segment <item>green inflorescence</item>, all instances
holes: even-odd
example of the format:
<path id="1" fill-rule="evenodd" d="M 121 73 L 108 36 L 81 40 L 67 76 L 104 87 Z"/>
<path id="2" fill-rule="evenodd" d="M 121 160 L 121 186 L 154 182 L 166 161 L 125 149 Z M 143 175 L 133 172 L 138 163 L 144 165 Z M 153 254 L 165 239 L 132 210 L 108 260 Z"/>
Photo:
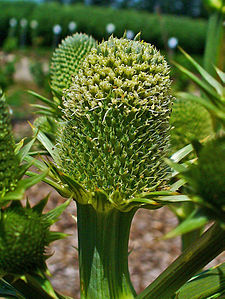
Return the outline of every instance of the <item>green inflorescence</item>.
<path id="1" fill-rule="evenodd" d="M 212 121 L 208 112 L 204 107 L 197 103 L 192 101 L 188 101 L 179 99 L 176 99 L 173 105 L 173 109 L 171 114 L 170 123 L 173 128 L 171 131 L 171 152 L 173 153 L 177 151 L 182 148 L 196 139 L 201 140 L 205 138 L 213 133 Z"/>
<path id="2" fill-rule="evenodd" d="M 19 167 L 19 163 L 17 158 L 14 152 L 15 146 L 14 138 L 13 138 L 10 120 L 9 108 L 7 104 L 4 96 L 0 89 L 0 195 L 6 192 L 14 190 L 17 183 L 17 178 Z"/>
<path id="3" fill-rule="evenodd" d="M 45 270 L 45 260 L 49 257 L 46 253 L 46 246 L 48 246 L 50 242 L 65 237 L 65 234 L 50 231 L 49 228 L 57 219 L 52 218 L 51 212 L 42 215 L 43 201 L 42 201 L 32 208 L 28 207 L 24 208 L 17 202 L 15 202 L 10 206 L 0 212 L 0 268 L 0 274 L 5 275 L 5 274 L 22 275 L 28 273 L 34 272 L 39 269 Z"/>
<path id="4" fill-rule="evenodd" d="M 108 193 L 118 190 L 126 196 L 130 196 L 143 191 L 155 190 L 162 187 L 168 174 L 168 170 L 163 160 L 167 152 L 170 126 L 169 121 L 171 106 L 169 68 L 164 58 L 152 45 L 136 40 L 131 41 L 123 38 L 119 39 L 112 37 L 107 41 L 101 43 L 97 48 L 93 48 L 84 60 L 80 69 L 69 89 L 64 92 L 64 108 L 63 113 L 64 121 L 61 125 L 61 132 L 57 142 L 61 159 L 61 166 L 65 172 L 80 182 L 89 190 L 102 189 Z"/>
<path id="5" fill-rule="evenodd" d="M 91 37 L 85 34 L 77 33 L 72 36 L 67 37 L 58 47 L 53 54 L 52 62 L 51 67 L 51 83 L 52 87 L 57 89 L 61 91 L 66 88 L 68 88 L 71 84 L 75 74 L 78 72 L 79 66 L 85 57 L 96 44 L 95 40 Z"/>
<path id="6" fill-rule="evenodd" d="M 216 208 L 221 209 L 222 207 L 225 208 L 225 158 L 225 136 L 209 141 L 201 150 L 199 154 L 198 161 L 198 165 L 192 165 L 185 175 L 191 183 L 192 188 L 192 192 L 210 203 Z"/>

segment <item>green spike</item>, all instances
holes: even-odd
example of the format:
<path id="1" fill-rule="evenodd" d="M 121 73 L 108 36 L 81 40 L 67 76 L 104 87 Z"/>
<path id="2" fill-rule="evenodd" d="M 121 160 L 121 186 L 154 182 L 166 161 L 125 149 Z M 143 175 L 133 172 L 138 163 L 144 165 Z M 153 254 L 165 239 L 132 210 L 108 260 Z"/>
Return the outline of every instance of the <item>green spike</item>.
<path id="1" fill-rule="evenodd" d="M 49 243 L 50 243 L 57 240 L 66 238 L 67 236 L 68 238 L 68 234 L 63 233 L 59 232 L 50 232 L 49 237 L 48 235 L 48 239 Z"/>
<path id="2" fill-rule="evenodd" d="M 51 221 L 51 224 L 55 223 L 58 219 L 58 218 L 67 207 L 70 203 L 71 201 L 70 199 L 66 201 L 62 204 L 58 206 L 54 209 L 50 211 L 43 216 L 46 220 Z"/>
<path id="3" fill-rule="evenodd" d="M 64 89 L 69 87 L 73 80 L 74 76 L 78 73 L 79 67 L 86 55 L 90 52 L 91 48 L 96 46 L 96 43 L 94 39 L 85 34 L 77 33 L 72 36 L 70 36 L 63 40 L 59 46 L 55 51 L 53 55 L 51 67 L 51 84 L 53 88 L 62 92 Z"/>
<path id="4" fill-rule="evenodd" d="M 15 142 L 13 137 L 11 125 L 10 120 L 9 108 L 6 102 L 5 97 L 0 88 L 0 197 L 6 193 L 6 192 L 14 190 L 16 186 L 17 182 L 17 177 L 19 170 L 19 162 L 14 152 L 15 148 Z"/>
<path id="5" fill-rule="evenodd" d="M 33 208 L 33 210 L 41 214 L 47 203 L 49 198 L 49 193 L 48 195 L 36 204 Z"/>

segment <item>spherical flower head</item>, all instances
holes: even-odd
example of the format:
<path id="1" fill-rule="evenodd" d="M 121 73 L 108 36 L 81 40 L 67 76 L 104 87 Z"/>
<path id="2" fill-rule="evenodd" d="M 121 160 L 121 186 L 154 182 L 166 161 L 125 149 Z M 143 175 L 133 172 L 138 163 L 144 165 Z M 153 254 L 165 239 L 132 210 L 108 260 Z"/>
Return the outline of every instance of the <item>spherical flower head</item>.
<path id="1" fill-rule="evenodd" d="M 46 253 L 46 249 L 50 242 L 67 236 L 63 233 L 53 232 L 48 229 L 53 223 L 57 221 L 57 217 L 61 214 L 68 204 L 67 202 L 51 211 L 46 214 L 42 214 L 42 210 L 47 201 L 46 198 L 32 208 L 28 207 L 22 207 L 20 203 L 15 202 L 10 206 L 0 212 L 0 274 L 3 275 L 8 274 L 17 275 L 21 275 L 34 272 L 37 270 L 46 270 L 45 261 L 49 256 Z"/>
<path id="2" fill-rule="evenodd" d="M 209 112 L 201 105 L 197 103 L 190 100 L 176 99 L 173 104 L 173 109 L 171 114 L 170 123 L 172 127 L 171 133 L 170 146 L 172 154 L 182 148 L 196 139 L 201 140 L 209 136 L 213 132 L 213 128 L 212 123 Z"/>
<path id="3" fill-rule="evenodd" d="M 163 56 L 151 45 L 141 41 L 110 37 L 108 41 L 101 43 L 97 48 L 93 48 L 82 63 L 81 67 L 70 88 L 65 92 L 64 101 L 65 108 L 63 112 L 65 121 L 61 126 L 61 131 L 58 142 L 63 170 L 80 182 L 89 190 L 102 189 L 108 193 L 118 190 L 128 196 L 145 191 L 160 188 L 165 183 L 168 172 L 163 159 L 167 151 L 169 127 L 169 119 L 171 107 L 169 68 Z"/>
<path id="4" fill-rule="evenodd" d="M 225 148 L 225 137 L 220 137 L 207 143 L 200 151 L 197 165 L 192 165 L 189 170 L 185 175 L 190 183 L 192 189 L 192 193 L 201 197 L 205 203 L 208 203 L 213 206 L 216 210 L 225 212 Z"/>
<path id="5" fill-rule="evenodd" d="M 0 263 L 0 271 L 4 273 L 17 274 L 24 274 L 40 267 L 43 267 L 45 258 L 45 246 L 48 245 L 48 230 L 44 221 L 39 215 L 31 210 L 26 210 L 22 208 L 6 209 L 1 215 L 0 246 L 1 250 Z"/>

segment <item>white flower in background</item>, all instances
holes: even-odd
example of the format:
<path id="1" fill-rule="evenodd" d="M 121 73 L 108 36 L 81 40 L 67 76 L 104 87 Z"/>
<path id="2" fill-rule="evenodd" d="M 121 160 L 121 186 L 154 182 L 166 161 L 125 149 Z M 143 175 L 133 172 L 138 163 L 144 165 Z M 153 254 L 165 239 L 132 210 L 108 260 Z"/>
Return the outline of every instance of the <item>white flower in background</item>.
<path id="1" fill-rule="evenodd" d="M 62 27 L 58 24 L 57 24 L 53 26 L 53 33 L 57 35 L 61 33 L 62 29 Z"/>
<path id="2" fill-rule="evenodd" d="M 9 22 L 9 23 L 11 27 L 15 27 L 17 24 L 17 20 L 15 18 L 11 18 Z"/>
<path id="3" fill-rule="evenodd" d="M 131 30 L 127 30 L 126 35 L 127 39 L 133 39 L 134 35 L 134 32 Z"/>
<path id="4" fill-rule="evenodd" d="M 168 39 L 168 47 L 171 49 L 175 49 L 177 47 L 178 43 L 178 39 L 176 37 L 172 37 Z"/>
<path id="5" fill-rule="evenodd" d="M 106 30 L 108 34 L 112 34 L 115 30 L 116 28 L 114 24 L 112 23 L 108 23 L 106 26 Z"/>
<path id="6" fill-rule="evenodd" d="M 26 27 L 28 23 L 27 19 L 23 18 L 20 20 L 20 25 L 23 29 L 24 28 Z"/>
<path id="7" fill-rule="evenodd" d="M 76 22 L 72 21 L 68 24 L 68 27 L 69 31 L 73 32 L 74 31 L 76 30 L 77 26 Z"/>
<path id="8" fill-rule="evenodd" d="M 38 23 L 37 20 L 32 20 L 30 23 L 31 30 L 32 29 L 36 29 L 38 27 Z"/>

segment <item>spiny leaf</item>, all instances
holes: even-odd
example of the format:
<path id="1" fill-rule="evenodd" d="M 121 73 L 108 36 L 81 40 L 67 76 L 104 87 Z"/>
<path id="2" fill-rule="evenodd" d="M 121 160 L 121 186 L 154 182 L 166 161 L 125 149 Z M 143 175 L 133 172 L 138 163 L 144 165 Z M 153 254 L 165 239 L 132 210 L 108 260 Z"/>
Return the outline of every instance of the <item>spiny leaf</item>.
<path id="1" fill-rule="evenodd" d="M 224 298 L 225 290 L 225 263 L 223 263 L 200 273 L 193 277 L 178 290 L 175 297 L 177 299 L 185 299 L 216 298 Z"/>
<path id="2" fill-rule="evenodd" d="M 188 54 L 181 48 L 180 49 L 181 51 L 192 65 L 194 66 L 199 73 L 205 80 L 205 81 L 215 89 L 220 96 L 222 96 L 224 92 L 224 87 L 215 79 L 203 68 Z"/>
<path id="3" fill-rule="evenodd" d="M 22 293 L 17 290 L 16 289 L 16 288 L 11 285 L 6 281 L 4 279 L 0 279 L 0 295 L 5 297 L 2 298 L 6 298 L 6 296 L 9 298 L 8 296 L 19 299 L 26 299 L 26 298 Z"/>
<path id="4" fill-rule="evenodd" d="M 167 239 L 175 237 L 192 231 L 202 227 L 209 222 L 210 219 L 205 215 L 200 212 L 199 210 L 195 210 L 191 215 L 180 224 L 173 230 L 166 234 L 163 238 L 163 239 Z"/>

